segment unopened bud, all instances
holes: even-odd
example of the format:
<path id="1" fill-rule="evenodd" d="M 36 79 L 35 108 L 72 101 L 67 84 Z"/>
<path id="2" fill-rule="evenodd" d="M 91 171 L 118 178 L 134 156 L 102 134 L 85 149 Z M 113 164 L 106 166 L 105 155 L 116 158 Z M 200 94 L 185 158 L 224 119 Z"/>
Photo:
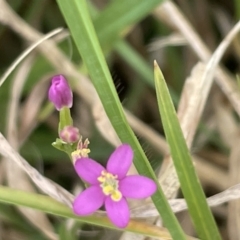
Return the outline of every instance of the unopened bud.
<path id="1" fill-rule="evenodd" d="M 73 143 L 78 141 L 80 136 L 79 133 L 79 129 L 76 128 L 72 126 L 66 126 L 60 131 L 59 135 L 60 139 L 67 143 Z"/>
<path id="2" fill-rule="evenodd" d="M 64 107 L 71 108 L 73 103 L 73 96 L 72 91 L 67 81 L 63 75 L 57 75 L 52 78 L 52 80 L 51 85 L 48 92 L 48 97 L 51 102 L 55 105 L 55 108 L 59 111 Z"/>

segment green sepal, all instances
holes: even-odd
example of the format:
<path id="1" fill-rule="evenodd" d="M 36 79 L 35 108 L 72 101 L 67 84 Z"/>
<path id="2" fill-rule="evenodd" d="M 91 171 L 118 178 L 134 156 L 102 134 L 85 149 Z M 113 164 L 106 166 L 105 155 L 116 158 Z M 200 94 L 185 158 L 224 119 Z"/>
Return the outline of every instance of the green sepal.
<path id="1" fill-rule="evenodd" d="M 63 142 L 61 139 L 57 138 L 55 142 L 52 143 L 52 146 L 59 150 L 64 152 L 68 154 L 70 157 L 71 155 L 71 153 L 76 150 L 77 144 L 78 143 L 73 143 L 71 144 Z"/>

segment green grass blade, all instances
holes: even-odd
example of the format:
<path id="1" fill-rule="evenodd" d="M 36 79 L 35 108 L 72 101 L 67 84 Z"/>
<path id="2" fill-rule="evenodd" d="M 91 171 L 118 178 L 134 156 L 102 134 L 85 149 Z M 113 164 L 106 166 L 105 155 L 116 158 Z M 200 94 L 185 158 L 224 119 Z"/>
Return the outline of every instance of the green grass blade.
<path id="1" fill-rule="evenodd" d="M 91 77 L 93 83 L 103 104 L 105 110 L 121 141 L 128 143 L 132 146 L 135 154 L 134 163 L 139 173 L 154 179 L 157 183 L 156 177 L 137 139 L 127 122 L 120 102 L 117 94 L 108 68 L 102 52 L 87 9 L 86 1 L 82 0 L 74 0 L 70 2 L 63 0 L 57 0 L 58 3 L 68 25 L 73 38 Z M 178 240 L 185 239 L 185 236 L 164 195 L 161 189 L 160 185 L 158 185 L 158 190 L 152 198 L 157 210 L 160 212 L 164 222 L 174 239 Z"/>
<path id="2" fill-rule="evenodd" d="M 11 204 L 28 207 L 61 217 L 73 219 L 81 223 L 86 223 L 118 230 L 127 231 L 140 234 L 151 237 L 154 237 L 171 240 L 170 234 L 165 229 L 154 226 L 149 225 L 149 224 L 138 221 L 131 220 L 128 226 L 123 229 L 119 229 L 114 226 L 110 222 L 107 217 L 103 216 L 94 216 L 94 215 L 82 217 L 76 216 L 69 207 L 45 195 L 27 192 L 2 186 L 0 186 L 0 202 L 4 203 Z M 193 238 L 188 237 L 189 240 Z"/>
<path id="3" fill-rule="evenodd" d="M 156 62 L 155 61 L 154 68 L 154 72 L 157 95 L 158 103 L 161 117 L 166 137 L 169 144 L 171 153 L 178 176 L 181 186 L 182 191 L 188 205 L 189 211 L 200 239 L 209 240 L 220 240 L 221 238 L 212 214 L 208 205 L 206 201 L 206 198 L 195 171 L 193 163 L 181 129 L 174 107 L 172 102 L 163 76 Z"/>
<path id="4" fill-rule="evenodd" d="M 115 51 L 133 68 L 142 78 L 145 83 L 151 87 L 154 87 L 152 68 L 142 56 L 130 46 L 131 45 L 124 40 L 120 39 L 113 46 Z M 95 20 L 96 16 L 100 16 L 99 15 L 101 16 L 99 12 L 96 8 L 91 2 L 87 2 L 89 8 L 90 14 Z M 170 89 L 171 96 L 175 104 L 177 104 L 179 100 L 179 97 L 178 97 L 176 92 L 172 89 Z M 144 12 L 141 12 L 141 15 L 144 15 L 146 9 L 144 9 Z M 96 20 L 94 21 L 93 19 L 93 23 L 97 22 Z M 98 27 L 101 29 L 99 31 L 101 31 L 102 27 Z M 96 32 L 98 32 L 98 28 L 97 30 L 96 28 Z"/>
<path id="5" fill-rule="evenodd" d="M 152 68 L 140 54 L 136 51 L 124 40 L 120 39 L 113 45 L 114 49 L 142 78 L 145 83 L 151 87 L 154 87 Z M 90 13 L 92 17 L 95 28 L 99 27 L 96 29 L 97 35 L 101 35 L 101 30 L 104 29 L 98 22 L 99 18 L 104 18 L 104 15 L 98 11 L 94 5 L 87 1 Z M 177 94 L 174 90 L 170 88 L 169 91 L 170 89 L 171 96 L 174 102 L 174 104 L 178 104 L 179 98 Z M 141 16 L 145 16 L 146 12 L 146 8 L 144 8 L 145 5 L 141 6 L 141 4 L 146 4 L 141 2 L 139 5 L 140 10 L 142 10 L 137 17 Z M 113 42 L 114 41 L 108 42 L 112 34 L 117 41 L 116 34 L 114 34 L 110 33 L 107 41 L 105 41 L 109 51 L 110 47 Z M 116 4 L 122 4 L 122 2 L 116 0 Z M 115 17 L 114 18 L 109 20 L 115 22 Z M 96 21 L 96 16 L 101 16 L 97 19 Z M 131 11 L 128 6 L 127 9 Z M 152 5 L 153 8 L 156 5 Z M 126 15 L 122 15 L 123 18 Z M 99 39 L 99 40 L 101 44 L 101 39 Z M 133 18 L 132 20 L 137 20 Z M 102 43 L 102 47 L 104 47 Z"/>

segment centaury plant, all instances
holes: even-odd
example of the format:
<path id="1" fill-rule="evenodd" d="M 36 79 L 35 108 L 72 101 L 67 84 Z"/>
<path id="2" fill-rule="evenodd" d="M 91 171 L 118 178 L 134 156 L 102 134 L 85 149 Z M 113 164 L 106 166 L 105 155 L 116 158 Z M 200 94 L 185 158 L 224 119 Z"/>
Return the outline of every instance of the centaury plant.
<path id="1" fill-rule="evenodd" d="M 156 191 L 157 187 L 156 183 L 151 179 L 144 176 L 133 175 L 127 176 L 126 175 L 133 161 L 133 151 L 130 145 L 126 144 L 123 144 L 116 149 L 111 155 L 107 163 L 106 169 L 97 162 L 87 157 L 90 151 L 88 147 L 89 141 L 82 142 L 82 136 L 79 136 L 79 130 L 71 125 L 72 121 L 71 114 L 69 110 L 73 105 L 72 92 L 66 79 L 61 75 L 57 75 L 52 78 L 52 82 L 49 91 L 49 99 L 60 113 L 59 124 L 60 128 L 59 137 L 52 145 L 60 150 L 64 151 L 70 156 L 76 171 L 82 180 L 91 186 L 79 194 L 74 201 L 73 206 L 73 211 L 78 215 L 83 216 L 90 215 L 104 205 L 109 218 L 118 228 L 124 228 L 128 225 L 130 218 L 130 212 L 126 198 L 138 199 L 150 197 Z"/>
<path id="2" fill-rule="evenodd" d="M 210 199 L 206 199 L 196 168 L 204 164 L 204 160 L 196 166 L 184 138 L 189 133 L 183 122 L 177 115 L 175 110 L 180 98 L 179 117 L 184 104 L 195 106 L 193 102 L 188 103 L 188 93 L 192 96 L 190 91 L 185 91 L 187 96 L 179 93 L 183 86 L 191 90 L 192 81 L 179 80 L 187 70 L 181 68 L 186 65 L 188 71 L 192 58 L 174 50 L 172 46 L 189 45 L 199 56 L 205 62 L 211 55 L 186 22 L 173 1 L 155 0 L 116 0 L 112 1 L 100 0 L 58 0 L 49 5 L 48 13 L 42 27 L 59 25 L 67 26 L 68 30 L 63 29 L 58 31 L 61 35 L 52 41 L 46 38 L 36 45 L 40 53 L 33 56 L 34 61 L 27 67 L 23 64 L 23 71 L 17 71 L 12 89 L 4 83 L 0 96 L 0 109 L 6 109 L 5 97 L 10 99 L 6 139 L 0 132 L 0 154 L 5 158 L 0 160 L 0 230 L 0 238 L 16 234 L 24 239 L 51 240 L 68 240 L 87 239 L 93 235 L 93 239 L 117 239 L 118 233 L 124 233 L 119 239 L 131 239 L 128 234 L 134 233 L 133 239 L 194 240 L 221 240 L 221 235 L 209 205 L 213 206 L 227 200 L 228 195 L 239 190 L 239 186 L 226 190 L 229 171 L 233 180 L 238 184 L 237 171 L 239 151 L 234 142 L 238 142 L 238 134 L 239 122 L 235 115 L 238 110 L 240 95 L 235 83 L 219 67 L 217 79 L 223 79 L 219 83 L 224 93 L 213 94 L 213 99 L 215 114 L 208 122 L 218 121 L 210 131 L 215 131 L 220 125 L 224 125 L 218 134 L 227 136 L 224 144 L 217 135 L 211 133 L 212 145 L 224 152 L 224 161 L 216 160 L 224 169 L 214 172 L 210 180 L 203 177 L 203 181 L 216 185 L 222 192 Z M 5 24 L 25 39 L 26 43 L 38 41 L 41 35 L 30 26 L 39 23 L 34 19 L 35 14 L 40 19 L 47 5 L 33 0 L 26 4 L 24 0 L 10 2 L 14 9 L 10 9 L 6 0 L 0 0 L 0 23 Z M 26 224 L 9 205 L 5 210 L 5 203 L 26 207 L 41 211 L 44 221 L 38 217 L 35 225 L 35 218 L 25 210 L 20 209 L 37 228 L 29 236 Z M 227 222 L 229 232 L 239 232 L 239 214 L 235 216 L 239 207 L 237 203 L 221 212 Z M 48 163 L 43 174 L 35 168 L 35 162 L 26 162 L 28 154 L 35 146 L 42 159 Z M 186 235 L 184 225 L 174 213 L 185 210 L 190 217 L 191 227 L 193 237 Z M 124 78 L 124 93 L 119 93 L 113 78 L 115 72 L 121 71 L 120 78 Z M 155 57 L 168 71 L 168 86 L 156 61 L 152 64 Z M 148 53 L 150 40 L 158 35 L 169 34 L 154 42 L 153 54 Z M 227 24 L 215 24 L 214 28 L 219 25 L 230 26 L 231 22 L 213 11 L 215 15 L 211 20 L 220 19 Z M 30 12 L 20 8 L 20 16 L 15 15 L 21 1 L 27 5 L 31 5 Z M 18 173 L 9 167 L 5 167 L 11 160 L 22 168 Z M 153 160 L 148 156 L 144 144 L 144 140 L 149 147 L 150 151 L 157 152 Z M 14 182 L 21 187 L 30 185 L 29 189 L 16 190 L 10 186 Z M 203 134 L 198 142 L 204 145 L 210 139 Z M 30 74 L 25 86 L 21 78 L 28 70 Z M 2 50 L 1 36 L 10 32 L 0 28 L 0 50 Z M 44 213 L 64 218 L 51 221 Z M 226 132 L 224 120 L 230 122 L 232 131 Z M 239 1 L 235 0 L 236 16 L 240 15 Z M 183 199 L 167 199 L 177 195 L 180 188 Z M 32 182 L 46 195 L 32 192 L 37 188 L 31 186 Z M 226 156 L 230 151 L 230 168 L 226 167 Z M 214 42 L 219 38 L 219 34 L 227 30 L 219 28 Z M 220 98 L 227 106 L 217 106 Z M 11 224 L 17 227 L 13 231 L 7 230 Z M 230 234 L 229 239 L 237 239 L 237 234 Z M 157 172 L 163 158 L 164 168 Z M 43 72 L 49 73 L 38 82 L 34 79 L 42 78 Z M 179 6 L 187 4 L 187 1 L 179 1 Z M 229 113 L 227 120 L 223 116 L 224 111 Z M 213 151 L 209 155 L 214 158 L 217 152 Z M 176 32 L 181 34 L 168 33 L 171 28 Z M 237 37 L 233 47 L 238 49 Z M 229 143 L 228 135 L 235 139 Z M 156 129 L 150 127 L 154 120 Z M 209 5 L 205 1 L 198 6 Z M 211 32 L 212 28 L 208 26 L 205 30 Z M 236 60 L 239 51 L 233 53 Z M 36 230 L 41 232 L 40 236 L 35 235 Z M 219 195 L 226 200 L 219 201 Z M 159 18 L 164 26 L 159 26 Z M 67 37 L 68 41 L 59 42 Z M 235 110 L 229 107 L 233 103 Z M 53 139 L 52 148 L 49 139 Z M 7 95 L 9 88 L 12 95 Z M 161 121 L 156 121 L 160 114 Z M 116 61 L 120 66 L 115 68 Z M 123 104 L 120 99 L 126 99 Z M 172 50 L 166 49 L 170 45 Z"/>

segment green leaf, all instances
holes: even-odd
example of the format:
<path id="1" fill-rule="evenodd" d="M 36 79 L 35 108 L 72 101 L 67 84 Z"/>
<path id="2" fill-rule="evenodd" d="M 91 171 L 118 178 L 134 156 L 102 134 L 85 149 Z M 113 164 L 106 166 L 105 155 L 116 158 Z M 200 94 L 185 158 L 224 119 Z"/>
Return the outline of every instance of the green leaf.
<path id="1" fill-rule="evenodd" d="M 140 221 L 131 220 L 126 228 L 122 229 L 118 229 L 118 228 L 111 224 L 107 217 L 103 216 L 94 216 L 94 215 L 82 217 L 75 215 L 71 209 L 65 205 L 47 196 L 39 194 L 34 193 L 26 192 L 19 190 L 8 188 L 9 187 L 0 186 L 0 202 L 28 207 L 61 217 L 74 219 L 79 222 L 91 224 L 98 226 L 105 227 L 122 231 L 127 231 L 141 234 L 146 236 L 153 237 L 170 240 L 171 238 L 168 232 L 163 228 L 158 227 L 149 225 L 148 223 L 144 223 Z M 188 239 L 194 239 L 189 237 Z"/>
<path id="2" fill-rule="evenodd" d="M 158 191 L 151 197 L 164 222 L 174 239 L 178 240 L 185 239 L 185 236 L 165 197 L 148 160 L 145 155 L 136 137 L 128 124 L 116 91 L 108 68 L 99 44 L 87 7 L 86 1 L 82 0 L 67 1 L 63 0 L 57 0 L 59 6 L 69 27 L 70 31 L 90 75 L 92 81 L 97 91 L 106 112 L 114 128 L 122 142 L 129 143 L 135 152 L 134 163 L 139 173 L 154 179 L 158 185 Z M 132 1 L 128 1 L 131 7 Z M 152 1 L 147 1 L 148 3 Z"/>
<path id="3" fill-rule="evenodd" d="M 206 198 L 195 171 L 195 169 L 186 143 L 169 93 L 163 76 L 156 62 L 155 62 L 154 66 L 154 70 L 156 89 L 159 109 L 165 133 L 167 140 L 169 144 L 172 157 L 178 176 L 181 186 L 182 191 L 187 203 L 189 210 L 191 216 L 195 227 L 200 239 L 209 240 L 217 240 L 221 239 L 220 235 L 215 222 L 213 216 L 207 203 Z"/>
<path id="4" fill-rule="evenodd" d="M 146 60 L 124 40 L 120 39 L 114 45 L 114 49 L 129 65 L 130 66 L 140 75 L 145 83 L 152 87 L 154 87 L 154 85 L 152 69 Z M 91 2 L 87 2 L 91 16 L 95 18 L 93 21 L 94 25 L 96 29 L 97 35 L 100 35 L 102 29 L 106 28 L 101 26 L 98 21 L 100 17 L 100 19 L 105 17 L 103 13 L 99 14 L 99 12 Z M 141 4 L 143 3 L 139 3 L 140 12 L 139 13 L 136 17 L 143 16 L 146 14 L 146 8 L 142 5 Z M 176 92 L 172 89 L 170 89 L 171 96 L 176 104 L 178 103 L 179 99 Z M 111 37 L 110 36 L 107 40 L 107 44 L 108 48 L 113 42 L 108 42 Z M 122 1 L 116 1 L 115 5 L 116 4 L 123 4 Z M 111 22 L 116 20 L 114 15 L 112 15 L 114 19 L 111 19 Z M 126 7 L 127 11 L 131 11 L 128 6 Z M 121 17 L 125 18 L 125 15 L 121 13 Z M 118 13 L 120 11 L 118 6 L 115 7 L 118 9 Z M 96 16 L 100 16 L 96 21 Z M 130 16 L 135 20 L 133 15 Z M 102 44 L 101 43 L 101 39 L 99 39 L 101 45 L 104 45 Z M 116 34 L 114 34 L 114 38 L 116 38 Z M 126 2 L 127 5 L 130 2 Z M 110 33 L 111 36 L 114 33 Z M 109 11 L 109 7 L 108 10 L 106 11 Z"/>

